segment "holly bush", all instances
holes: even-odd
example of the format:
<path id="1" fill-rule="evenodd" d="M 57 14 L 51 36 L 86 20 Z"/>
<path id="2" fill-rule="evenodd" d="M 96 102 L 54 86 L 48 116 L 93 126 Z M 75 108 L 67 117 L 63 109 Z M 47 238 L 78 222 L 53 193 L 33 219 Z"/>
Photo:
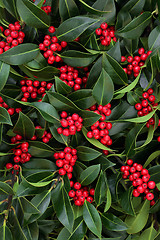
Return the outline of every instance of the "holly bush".
<path id="1" fill-rule="evenodd" d="M 160 122 L 160 89 L 160 0 L 154 0 L 15 0 L 0 0 L 0 180 L 0 239 L 7 240 L 43 240 L 47 239 L 68 240 L 94 240 L 98 239 L 127 240 L 158 240 L 160 231 L 160 170 L 159 159 L 160 134 L 159 130 Z"/>

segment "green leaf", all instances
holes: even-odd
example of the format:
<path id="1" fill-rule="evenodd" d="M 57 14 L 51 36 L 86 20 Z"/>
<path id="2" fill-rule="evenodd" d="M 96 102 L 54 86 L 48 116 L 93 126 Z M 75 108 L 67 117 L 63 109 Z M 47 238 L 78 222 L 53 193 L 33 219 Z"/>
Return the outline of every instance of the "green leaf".
<path id="1" fill-rule="evenodd" d="M 2 107 L 0 107 L 0 123 L 7 124 L 12 126 L 12 124 L 10 116 L 6 109 Z"/>
<path id="2" fill-rule="evenodd" d="M 10 66 L 7 64 L 0 61 L 0 80 L 1 78 L 0 85 L 0 91 L 3 89 L 8 79 L 10 70 Z"/>
<path id="3" fill-rule="evenodd" d="M 35 128 L 33 123 L 28 116 L 27 116 L 20 111 L 19 113 L 19 117 L 13 129 L 13 132 L 22 136 L 25 138 L 31 139 L 33 136 L 35 132 Z"/>
<path id="4" fill-rule="evenodd" d="M 93 145 L 100 149 L 104 150 L 113 151 L 113 150 L 107 147 L 94 138 L 88 138 L 87 136 L 87 132 L 88 132 L 86 128 L 83 126 L 82 129 L 82 131 L 86 139 Z"/>
<path id="5" fill-rule="evenodd" d="M 152 161 L 159 156 L 160 156 L 160 151 L 156 151 L 154 152 L 149 156 L 147 160 L 143 166 L 145 168 L 149 165 L 151 161 Z"/>
<path id="6" fill-rule="evenodd" d="M 96 23 L 97 23 L 101 21 L 101 19 L 96 19 L 83 16 L 75 16 L 77 17 L 73 17 L 69 19 L 68 19 L 61 24 L 58 28 L 56 32 L 57 36 L 60 40 L 69 42 L 72 41 L 81 35 L 87 28 L 92 27 L 92 31 L 94 31 L 96 28 Z M 95 29 L 94 27 L 95 24 Z"/>
<path id="7" fill-rule="evenodd" d="M 1 240 L 13 240 L 13 237 L 11 232 L 9 228 L 5 225 L 4 225 L 0 227 L 0 232 Z"/>
<path id="8" fill-rule="evenodd" d="M 92 183 L 97 177 L 99 173 L 100 169 L 100 164 L 96 165 L 93 165 L 85 169 L 81 174 L 79 180 L 81 184 L 85 186 L 86 185 L 88 185 Z"/>
<path id="9" fill-rule="evenodd" d="M 144 6 L 145 2 L 145 0 L 131 0 L 125 4 L 121 9 L 121 11 L 125 12 L 126 11 L 130 13 L 133 17 L 139 15 L 141 12 Z"/>
<path id="10" fill-rule="evenodd" d="M 117 91 L 116 90 L 114 94 L 120 94 L 129 92 L 133 89 L 134 89 L 138 82 L 140 77 L 140 73 L 133 82 L 126 87 L 125 87 L 122 89 Z"/>
<path id="11" fill-rule="evenodd" d="M 112 100 L 114 92 L 114 86 L 112 80 L 105 70 L 102 67 L 102 71 L 93 89 L 93 96 L 98 104 L 103 106 L 107 104 Z"/>
<path id="12" fill-rule="evenodd" d="M 97 15 L 107 15 L 105 14 L 112 12 L 110 11 L 101 11 L 88 5 L 87 3 L 82 0 L 79 0 L 82 4 L 84 8 L 85 8 L 87 12 Z"/>
<path id="13" fill-rule="evenodd" d="M 157 166 L 154 166 L 149 169 L 149 173 L 151 177 L 150 180 L 155 181 L 156 185 L 158 183 L 160 183 L 159 175 L 160 173 L 160 165 L 155 165 Z"/>
<path id="14" fill-rule="evenodd" d="M 87 226 L 90 230 L 92 232 L 101 239 L 102 225 L 101 219 L 98 212 L 94 206 L 90 203 L 85 200 L 83 208 L 83 218 Z"/>
<path id="15" fill-rule="evenodd" d="M 59 93 L 54 92 L 50 93 L 52 92 L 47 92 L 47 95 L 49 99 L 49 101 L 53 107 L 54 106 L 58 111 L 63 111 L 65 108 L 65 111 L 69 111 L 71 113 L 75 113 L 75 111 L 78 111 L 79 113 L 80 110 L 71 100 Z"/>
<path id="16" fill-rule="evenodd" d="M 121 219 L 110 213 L 105 213 L 101 214 L 101 216 L 102 222 L 107 229 L 113 231 L 123 231 L 127 230 L 127 226 L 126 225 Z"/>
<path id="17" fill-rule="evenodd" d="M 74 239 L 78 240 L 82 240 L 84 237 L 86 233 L 87 229 L 87 228 L 82 218 L 83 217 L 78 217 L 80 218 L 75 219 L 74 225 L 73 229 L 74 229 L 72 233 L 68 239 L 66 240 L 76 240 Z"/>
<path id="18" fill-rule="evenodd" d="M 77 6 L 74 0 L 60 0 L 59 3 L 59 10 L 60 16 L 62 20 L 63 21 L 69 18 L 73 17 L 77 15 L 79 15 L 79 11 Z"/>
<path id="19" fill-rule="evenodd" d="M 120 202 L 123 210 L 130 215 L 133 215 L 134 217 L 135 214 L 131 198 L 132 198 L 132 188 L 130 188 L 130 189 L 126 191 L 120 195 Z"/>
<path id="20" fill-rule="evenodd" d="M 21 210 L 23 213 L 34 214 L 40 213 L 38 209 L 29 201 L 24 197 L 20 197 L 19 199 L 18 197 L 19 204 L 20 202 Z"/>
<path id="21" fill-rule="evenodd" d="M 101 171 L 101 172 L 98 179 L 95 190 L 94 198 L 97 205 L 97 207 L 103 203 L 106 199 L 107 189 L 107 184 L 106 179 L 102 170 Z"/>
<path id="22" fill-rule="evenodd" d="M 5 52 L 0 55 L 0 60 L 8 64 L 13 65 L 20 65 L 28 62 L 34 59 L 38 55 L 39 51 L 39 49 L 37 45 L 30 43 L 25 43 L 14 47 L 15 48 L 10 48 L 9 50 Z"/>
<path id="23" fill-rule="evenodd" d="M 146 201 L 140 206 L 139 205 L 139 210 L 137 214 L 135 215 L 137 216 L 127 216 L 125 220 L 125 224 L 126 223 L 128 227 L 127 232 L 129 234 L 134 234 L 140 232 L 145 226 L 147 222 L 149 215 L 150 202 L 148 200 L 144 200 Z"/>
<path id="24" fill-rule="evenodd" d="M 23 182 L 26 185 L 24 186 L 31 187 L 35 187 L 40 188 L 48 185 L 53 181 L 53 177 L 54 173 L 46 171 L 42 171 L 44 172 L 39 172 L 29 175 L 28 177 L 24 178 L 22 174 L 21 175 Z"/>
<path id="25" fill-rule="evenodd" d="M 74 67 L 84 67 L 89 65 L 90 64 L 97 58 L 97 54 L 92 54 L 78 51 L 74 50 L 69 50 L 64 52 L 60 55 L 62 59 L 67 65 L 70 65 Z"/>
<path id="26" fill-rule="evenodd" d="M 48 145 L 42 142 L 34 141 L 29 141 L 29 151 L 32 156 L 37 157 L 48 157 L 53 155 L 54 151 L 54 149 Z"/>
<path id="27" fill-rule="evenodd" d="M 84 146 L 79 146 L 75 149 L 77 150 L 77 155 L 79 160 L 84 161 L 91 161 L 102 155 L 102 153 L 97 151 L 97 150 Z"/>
<path id="28" fill-rule="evenodd" d="M 10 195 L 8 194 L 14 195 L 13 189 L 6 183 L 2 182 L 0 182 L 0 192 L 1 194 L 5 194 Z"/>
<path id="29" fill-rule="evenodd" d="M 71 92 L 72 90 L 72 88 L 65 83 L 59 78 L 55 76 L 55 83 L 57 92 L 61 94 L 67 94 Z"/>
<path id="30" fill-rule="evenodd" d="M 57 129 L 55 126 L 50 126 L 49 128 L 53 136 L 57 141 L 66 145 L 67 145 L 67 144 L 69 137 L 65 136 L 62 134 L 58 134 Z"/>
<path id="31" fill-rule="evenodd" d="M 127 75 L 126 74 L 120 64 L 113 58 L 109 55 L 108 54 L 104 54 L 103 57 L 103 61 L 102 63 L 105 70 L 109 75 L 113 81 L 115 83 L 119 85 L 127 85 L 128 81 Z"/>
<path id="32" fill-rule="evenodd" d="M 86 109 L 87 109 L 95 104 L 96 102 L 92 95 L 92 90 L 90 89 L 80 89 L 80 90 L 73 92 L 68 96 L 69 99 L 75 103 L 73 104 L 75 104 L 80 108 L 85 110 Z"/>
<path id="33" fill-rule="evenodd" d="M 147 124 L 142 124 L 144 123 L 140 124 L 137 125 L 129 131 L 126 137 L 125 144 L 125 152 L 127 156 L 131 156 L 135 154 L 136 140 L 138 136 L 142 130 L 145 126 Z"/>
<path id="34" fill-rule="evenodd" d="M 26 103 L 25 101 L 24 105 L 28 105 L 33 107 L 37 109 L 45 120 L 51 123 L 59 124 L 59 116 L 56 110 L 51 104 L 44 102 L 40 102 Z"/>
<path id="35" fill-rule="evenodd" d="M 155 49 L 158 47 L 159 47 L 160 37 L 160 26 L 157 26 L 157 27 L 153 29 L 150 33 L 149 37 L 148 38 L 148 46 L 150 50 L 154 50 Z"/>
<path id="36" fill-rule="evenodd" d="M 98 114 L 91 111 L 84 110 L 80 112 L 80 114 L 83 119 L 83 125 L 86 127 L 88 127 L 92 125 L 96 122 L 101 118 L 101 115 Z"/>
<path id="37" fill-rule="evenodd" d="M 112 202 L 111 192 L 110 191 L 109 187 L 107 187 L 107 198 L 105 206 L 104 212 L 107 212 L 111 206 Z"/>
<path id="38" fill-rule="evenodd" d="M 36 28 L 48 28 L 50 23 L 50 19 L 48 15 L 41 9 L 35 5 L 35 4 L 28 0 L 17 0 L 17 4 L 18 8 L 17 9 L 20 16 L 25 23 L 30 26 Z"/>
<path id="39" fill-rule="evenodd" d="M 9 13 L 13 15 L 16 19 L 19 19 L 18 12 L 17 11 L 16 0 L 14 0 L 11 2 L 8 0 L 4 0 L 2 1 L 5 7 Z"/>
<path id="40" fill-rule="evenodd" d="M 28 240 L 38 240 L 39 234 L 39 226 L 36 221 L 31 224 L 27 225 L 23 228 L 23 231 L 27 239 Z"/>
<path id="41" fill-rule="evenodd" d="M 151 12 L 145 12 L 143 13 L 139 16 L 134 19 L 128 24 L 125 27 L 115 33 L 118 35 L 118 36 L 130 39 L 135 39 L 140 37 L 146 27 L 147 27 L 151 20 L 152 15 Z"/>
<path id="42" fill-rule="evenodd" d="M 56 214 L 59 220 L 69 231 L 70 232 L 72 232 L 73 228 L 74 219 L 73 208 L 72 208 L 68 194 L 65 189 L 63 185 L 62 184 L 58 184 L 58 185 L 52 192 L 52 201 L 54 205 L 54 208 L 56 212 Z"/>
<path id="43" fill-rule="evenodd" d="M 47 82 L 48 81 L 53 79 L 55 75 L 59 73 L 59 70 L 57 68 L 50 66 L 43 67 L 39 69 L 35 68 L 33 68 L 29 66 L 25 65 L 21 65 L 20 68 L 22 71 L 30 77 L 36 80 L 43 81 L 44 81 L 44 78 Z M 33 61 L 29 62 L 28 64 L 29 65 L 29 63 L 30 63 L 31 66 L 31 63 Z"/>
<path id="44" fill-rule="evenodd" d="M 32 223 L 39 218 L 40 218 L 40 217 L 47 209 L 50 203 L 51 199 L 51 189 L 47 190 L 42 192 L 43 193 L 38 194 L 33 198 L 32 198 L 31 202 L 39 211 L 39 213 L 35 214 L 31 214 L 26 217 L 26 222 L 29 223 L 27 224 Z"/>
<path id="45" fill-rule="evenodd" d="M 23 240 L 28 240 L 25 235 L 23 231 L 19 221 L 16 214 L 14 213 L 12 216 L 13 225 L 14 229 L 13 234 L 14 238 L 12 239 Z"/>
<path id="46" fill-rule="evenodd" d="M 116 13 L 115 1 L 113 0 L 96 0 L 92 6 L 92 8 L 96 9 L 100 11 L 108 11 L 108 13 L 104 14 L 101 15 L 104 16 L 106 22 L 107 20 L 107 23 L 114 22 Z"/>
<path id="47" fill-rule="evenodd" d="M 150 228 L 148 228 L 142 232 L 143 233 L 139 236 L 139 240 L 151 240 L 155 239 L 155 237 L 157 233 L 157 232 L 153 226 L 153 223 Z"/>
<path id="48" fill-rule="evenodd" d="M 96 82 L 99 77 L 101 73 L 102 67 L 102 57 L 100 57 L 94 64 L 91 69 L 89 74 L 86 86 L 86 88 L 92 88 Z"/>
<path id="49" fill-rule="evenodd" d="M 136 150 L 138 150 L 144 147 L 152 141 L 154 134 L 155 129 L 154 128 L 153 126 L 150 126 L 148 130 L 148 133 L 146 141 L 145 140 L 144 144 L 140 145 L 142 146 L 136 147 L 135 151 Z"/>

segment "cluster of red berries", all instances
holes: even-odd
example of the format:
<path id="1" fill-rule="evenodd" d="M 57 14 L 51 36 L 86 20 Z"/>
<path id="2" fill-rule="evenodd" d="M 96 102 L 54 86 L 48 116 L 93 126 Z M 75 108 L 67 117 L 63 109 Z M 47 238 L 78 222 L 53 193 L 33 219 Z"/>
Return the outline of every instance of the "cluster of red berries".
<path id="1" fill-rule="evenodd" d="M 147 91 L 142 94 L 143 99 L 142 97 L 141 102 L 142 103 L 137 103 L 135 104 L 135 108 L 138 112 L 137 113 L 139 117 L 144 116 L 148 114 L 153 111 L 153 110 L 158 104 L 159 103 L 155 103 L 156 98 L 155 97 L 153 94 L 153 89 L 151 88 L 150 87 Z M 155 120 L 152 116 L 152 118 L 150 118 L 146 124 L 147 127 L 149 128 L 150 125 L 154 125 L 155 124 Z"/>
<path id="2" fill-rule="evenodd" d="M 6 164 L 6 168 L 9 169 L 13 168 L 15 170 L 19 170 L 19 163 L 23 163 L 22 164 L 26 162 L 30 161 L 31 155 L 28 151 L 29 144 L 27 143 L 29 142 L 24 142 L 20 143 L 21 140 L 23 140 L 22 136 L 17 134 L 16 136 L 11 138 L 11 142 L 12 144 L 16 144 L 21 143 L 18 146 L 12 149 L 14 156 L 13 160 L 15 164 L 9 163 Z"/>
<path id="3" fill-rule="evenodd" d="M 1 54 L 6 51 L 22 43 L 23 43 L 25 35 L 23 31 L 21 31 L 21 24 L 20 26 L 19 22 L 15 22 L 14 24 L 9 24 L 9 26 L 8 28 L 4 30 L 4 29 L 1 25 L 0 27 L 1 33 L 0 35 L 5 39 L 2 41 L 0 41 L 0 54 Z"/>
<path id="4" fill-rule="evenodd" d="M 10 107 L 3 101 L 2 97 L 0 97 L 0 107 L 2 107 L 6 108 L 9 114 L 12 115 L 16 112 L 16 113 L 20 113 L 19 112 L 23 110 L 20 108 L 15 108 L 17 109 L 12 108 L 8 108 Z"/>
<path id="5" fill-rule="evenodd" d="M 112 127 L 112 123 L 110 122 L 105 122 L 106 118 L 107 115 L 108 117 L 111 113 L 111 105 L 109 102 L 108 104 L 104 106 L 100 105 L 94 105 L 88 109 L 86 110 L 90 111 L 94 111 L 96 113 L 101 115 L 102 117 L 95 123 L 91 126 L 91 131 L 88 131 L 87 136 L 89 138 L 93 138 L 93 137 L 98 140 L 104 145 L 109 146 L 112 144 L 112 140 L 109 135 L 109 131 Z M 103 151 L 105 155 L 108 155 L 108 151 L 106 150 Z"/>
<path id="6" fill-rule="evenodd" d="M 57 131 L 59 134 L 63 134 L 64 136 L 75 135 L 77 131 L 78 132 L 81 131 L 83 124 L 82 126 L 83 119 L 76 113 L 75 113 L 70 116 L 68 116 L 67 112 L 63 111 L 62 111 L 60 115 L 62 119 L 60 121 L 62 127 L 59 127 L 57 130 Z"/>
<path id="7" fill-rule="evenodd" d="M 144 65 L 147 58 L 152 52 L 153 51 L 147 51 L 149 52 L 145 53 L 145 49 L 144 48 L 140 48 L 139 50 L 138 48 L 138 52 L 139 56 L 137 55 L 133 57 L 132 56 L 128 56 L 127 58 L 124 56 L 121 57 L 121 62 L 127 64 L 127 67 L 123 68 L 123 70 L 127 73 L 125 74 L 131 75 L 133 71 L 134 75 L 134 77 L 137 77 L 139 74 L 142 66 Z"/>
<path id="8" fill-rule="evenodd" d="M 75 189 L 74 190 L 70 190 L 68 194 L 69 196 L 69 197 L 73 198 L 74 202 L 75 205 L 77 206 L 81 206 L 83 205 L 85 200 L 91 203 L 93 202 L 94 198 L 93 198 L 95 191 L 92 187 L 89 191 L 88 187 L 84 186 L 86 187 L 81 187 L 81 184 L 78 182 L 74 183 L 73 181 L 70 181 L 70 186 Z"/>
<path id="9" fill-rule="evenodd" d="M 27 99 L 36 99 L 37 97 L 39 98 L 38 102 L 40 102 L 44 96 L 46 91 L 50 89 L 51 88 L 53 84 L 52 83 L 48 83 L 45 81 L 40 82 L 40 81 L 37 80 L 33 81 L 29 79 L 23 79 L 25 80 L 21 80 L 20 83 L 22 87 L 21 88 L 22 94 L 23 92 L 23 96 L 21 100 L 21 101 L 26 102 L 29 100 Z"/>
<path id="10" fill-rule="evenodd" d="M 51 6 L 42 6 L 41 9 L 46 12 L 46 13 L 48 16 L 51 11 Z M 47 0 L 44 0 L 43 5 L 45 5 L 46 1 Z M 35 2 L 35 0 L 32 1 Z"/>
<path id="11" fill-rule="evenodd" d="M 70 147 L 66 147 L 64 150 L 64 151 L 54 153 L 54 157 L 56 160 L 56 165 L 60 168 L 59 170 L 59 174 L 63 176 L 63 175 L 67 174 L 68 178 L 70 179 L 72 178 L 73 166 L 75 165 L 77 158 L 77 150 L 75 149 L 71 149 Z"/>
<path id="12" fill-rule="evenodd" d="M 149 181 L 150 177 L 148 170 L 144 168 L 143 167 L 141 164 L 135 163 L 133 165 L 133 160 L 129 159 L 127 160 L 127 164 L 126 166 L 122 166 L 121 169 L 123 179 L 127 179 L 129 176 L 129 180 L 132 181 L 132 185 L 136 188 L 133 191 L 133 196 L 135 197 L 139 197 L 141 193 L 147 195 L 143 198 L 153 202 L 150 204 L 153 205 L 154 205 L 155 201 L 152 199 L 154 199 L 154 195 L 150 190 L 154 189 L 156 185 L 154 181 Z"/>
<path id="13" fill-rule="evenodd" d="M 56 52 L 60 52 L 61 50 L 67 46 L 67 42 L 63 41 L 62 40 L 59 44 L 58 42 L 58 38 L 55 36 L 45 35 L 43 43 L 40 43 L 39 45 L 39 49 L 43 51 L 44 51 L 44 57 L 48 59 L 48 63 L 51 64 L 55 63 L 53 62 L 58 62 L 62 61 L 61 57 L 57 55 L 56 56 Z M 55 31 L 55 28 L 52 26 L 49 27 L 49 32 L 52 33 L 56 32 Z"/>
<path id="14" fill-rule="evenodd" d="M 39 138 L 41 138 L 44 143 L 48 143 L 51 138 L 52 138 L 52 134 L 49 132 L 48 132 L 45 130 L 42 136 L 42 137 Z M 36 139 L 40 137 L 39 136 L 36 134 L 30 139 L 33 141 L 38 140 Z M 40 126 L 36 126 L 35 129 L 42 129 L 42 127 Z"/>
<path id="15" fill-rule="evenodd" d="M 100 36 L 100 40 L 102 45 L 107 46 L 109 46 L 111 42 L 112 39 L 115 43 L 117 40 L 115 36 L 115 30 L 114 26 L 112 26 L 108 27 L 108 24 L 105 22 L 103 23 L 99 26 L 101 27 L 95 30 L 96 35 Z"/>
<path id="16" fill-rule="evenodd" d="M 62 66 L 59 68 L 60 72 L 60 79 L 69 86 L 73 88 L 74 88 L 75 91 L 81 89 L 82 85 L 86 85 L 89 73 L 88 71 L 88 67 L 83 68 L 84 72 L 83 70 L 82 76 L 83 75 L 85 76 L 81 77 L 81 72 L 76 69 L 70 66 L 64 65 L 66 66 Z"/>

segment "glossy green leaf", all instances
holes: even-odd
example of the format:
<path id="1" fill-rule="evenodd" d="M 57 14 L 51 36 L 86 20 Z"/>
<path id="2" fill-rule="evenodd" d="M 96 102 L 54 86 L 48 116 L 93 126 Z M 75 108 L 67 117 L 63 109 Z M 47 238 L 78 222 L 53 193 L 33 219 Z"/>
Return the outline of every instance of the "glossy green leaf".
<path id="1" fill-rule="evenodd" d="M 107 104 L 112 100 L 114 92 L 114 86 L 112 80 L 106 71 L 102 68 L 102 71 L 93 89 L 93 96 L 98 104 L 103 106 Z"/>
<path id="2" fill-rule="evenodd" d="M 26 185 L 24 186 L 31 187 L 36 187 L 40 188 L 48 185 L 53 181 L 53 173 L 48 171 L 42 171 L 44 172 L 40 172 L 34 173 L 30 175 L 25 178 L 24 179 L 24 175 L 23 177 L 21 173 L 21 175 L 23 182 Z"/>
<path id="3" fill-rule="evenodd" d="M 152 153 L 148 158 L 144 165 L 144 168 L 146 168 L 150 163 L 152 161 L 159 156 L 160 156 L 160 151 L 156 151 Z"/>
<path id="4" fill-rule="evenodd" d="M 100 205 L 105 201 L 107 192 L 107 184 L 106 179 L 103 172 L 101 170 L 101 172 L 98 179 L 95 190 L 94 198 L 97 205 L 98 206 Z"/>
<path id="5" fill-rule="evenodd" d="M 64 52 L 60 55 L 62 59 L 67 65 L 70 65 L 74 67 L 83 67 L 87 66 L 93 62 L 97 57 L 97 54 L 93 54 L 77 51 L 73 50 L 69 50 Z"/>
<path id="6" fill-rule="evenodd" d="M 101 115 L 98 114 L 91 111 L 84 110 L 80 112 L 80 114 L 83 119 L 83 125 L 86 127 L 88 127 L 92 125 L 96 122 L 101 118 Z"/>
<path id="7" fill-rule="evenodd" d="M 55 126 L 50 126 L 49 128 L 53 136 L 57 141 L 66 145 L 67 145 L 67 144 L 69 137 L 65 136 L 62 134 L 58 134 L 57 129 Z"/>
<path id="8" fill-rule="evenodd" d="M 135 151 L 136 144 L 136 140 L 138 136 L 142 130 L 145 126 L 147 124 L 145 124 L 141 123 L 143 124 L 138 124 L 133 128 L 129 131 L 126 137 L 125 144 L 125 152 L 127 156 L 131 156 L 134 155 Z"/>
<path id="9" fill-rule="evenodd" d="M 92 90 L 90 89 L 80 89 L 80 90 L 73 92 L 68 96 L 69 99 L 75 103 L 73 104 L 75 104 L 80 108 L 85 110 L 86 109 L 87 109 L 95 104 L 96 102 L 92 95 Z"/>
<path id="10" fill-rule="evenodd" d="M 101 73 L 102 67 L 102 57 L 100 57 L 94 64 L 91 69 L 89 74 L 86 86 L 86 88 L 92 88 L 96 82 L 99 77 Z"/>
<path id="11" fill-rule="evenodd" d="M 115 1 L 113 0 L 96 0 L 92 6 L 92 8 L 96 9 L 100 11 L 107 11 L 109 12 L 105 14 L 103 13 L 102 15 L 108 23 L 113 22 L 114 22 L 116 13 Z"/>
<path id="12" fill-rule="evenodd" d="M 120 199 L 121 206 L 124 211 L 130 215 L 134 216 L 135 214 L 132 201 L 131 199 L 132 197 L 132 188 L 130 188 L 130 189 L 121 194 Z"/>
<path id="13" fill-rule="evenodd" d="M 109 75 L 114 83 L 118 84 L 119 85 L 127 85 L 128 81 L 127 75 L 126 74 L 121 66 L 114 58 L 107 54 L 105 55 L 103 55 L 103 66 L 105 70 Z"/>
<path id="14" fill-rule="evenodd" d="M 127 230 L 127 226 L 126 225 L 121 219 L 110 213 L 105 213 L 101 214 L 101 216 L 102 222 L 107 229 L 113 231 L 123 231 Z"/>
<path id="15" fill-rule="evenodd" d="M 101 219 L 98 212 L 94 206 L 90 203 L 86 201 L 84 202 L 83 211 L 83 218 L 87 226 L 90 230 L 92 232 L 101 239 L 102 225 Z"/>
<path id="16" fill-rule="evenodd" d="M 13 132 L 20 135 L 25 138 L 31 139 L 33 136 L 35 132 L 35 128 L 33 123 L 28 116 L 24 114 L 20 111 L 19 113 L 19 117 L 13 129 Z"/>
<path id="17" fill-rule="evenodd" d="M 48 15 L 42 10 L 33 3 L 31 1 L 27 0 L 17 0 L 18 12 L 20 16 L 27 25 L 37 28 L 48 28 L 49 26 L 50 20 Z"/>
<path id="18" fill-rule="evenodd" d="M 1 240 L 13 240 L 13 237 L 11 232 L 9 228 L 5 225 L 4 225 L 0 227 L 0 232 Z"/>
<path id="19" fill-rule="evenodd" d="M 87 12 L 97 15 L 107 15 L 105 14 L 112 12 L 110 11 L 101 11 L 97 9 L 92 7 L 85 2 L 86 1 L 80 0 L 78 0 L 82 3 L 83 7 L 87 10 Z"/>
<path id="20" fill-rule="evenodd" d="M 155 239 L 155 237 L 157 234 L 157 232 L 153 226 L 153 223 L 150 228 L 148 228 L 142 232 L 143 233 L 139 236 L 139 240 L 150 240 Z"/>
<path id="21" fill-rule="evenodd" d="M 145 2 L 145 0 L 131 0 L 125 4 L 121 9 L 121 11 L 128 11 L 132 16 L 136 16 L 140 14 L 144 6 Z"/>
<path id="22" fill-rule="evenodd" d="M 149 12 L 145 12 L 143 13 L 134 19 L 128 24 L 125 27 L 115 33 L 118 35 L 118 36 L 130 39 L 134 39 L 140 37 L 146 27 L 147 27 L 151 20 L 152 14 Z"/>
<path id="23" fill-rule="evenodd" d="M 69 231 L 70 232 L 72 232 L 73 228 L 74 218 L 73 209 L 70 202 L 68 194 L 65 189 L 61 184 L 57 184 L 59 185 L 52 191 L 52 199 L 54 206 L 54 208 L 56 212 L 56 214 L 59 220 Z"/>
<path id="24" fill-rule="evenodd" d="M 36 221 L 28 225 L 26 225 L 23 229 L 23 231 L 27 239 L 28 240 L 38 240 L 39 234 L 39 226 Z"/>
<path id="25" fill-rule="evenodd" d="M 144 200 L 146 201 L 141 204 L 143 205 L 140 205 L 138 209 L 139 209 L 138 214 L 137 212 L 136 216 L 127 216 L 125 220 L 125 224 L 126 223 L 128 227 L 127 232 L 129 234 L 134 234 L 140 232 L 145 226 L 147 222 L 149 215 L 150 202 L 148 200 Z"/>
<path id="26" fill-rule="evenodd" d="M 8 79 L 10 70 L 10 66 L 7 64 L 0 61 L 0 80 L 1 78 L 0 85 L 0 91 L 3 89 Z"/>
<path id="27" fill-rule="evenodd" d="M 34 102 L 32 103 L 24 103 L 24 105 L 32 106 L 33 107 L 37 109 L 45 120 L 51 123 L 59 124 L 59 116 L 56 110 L 51 104 L 43 102 Z"/>
<path id="28" fill-rule="evenodd" d="M 116 91 L 115 90 L 115 94 L 118 94 L 130 92 L 133 88 L 134 89 L 138 82 L 140 78 L 140 73 L 133 82 L 126 87 L 123 88 L 123 89 Z"/>
<path id="29" fill-rule="evenodd" d="M 159 175 L 160 173 L 160 165 L 155 165 L 157 166 L 154 166 L 149 169 L 149 173 L 151 177 L 150 180 L 155 181 L 155 183 L 160 183 Z"/>
<path id="30" fill-rule="evenodd" d="M 20 65 L 28 62 L 34 59 L 38 55 L 39 51 L 39 49 L 37 45 L 35 44 L 29 43 L 25 43 L 14 47 L 15 48 L 10 48 L 9 50 L 5 52 L 0 55 L 0 60 L 8 64 L 13 65 Z"/>
<path id="31" fill-rule="evenodd" d="M 8 0 L 4 0 L 2 1 L 5 7 L 9 13 L 13 15 L 16 19 L 19 19 L 18 12 L 17 11 L 16 0 L 13 0 L 12 2 Z"/>
<path id="32" fill-rule="evenodd" d="M 60 0 L 59 3 L 59 10 L 60 16 L 62 20 L 63 21 L 69 18 L 73 17 L 77 15 L 79 15 L 79 11 L 77 6 L 74 0 Z"/>
<path id="33" fill-rule="evenodd" d="M 101 143 L 97 140 L 93 138 L 88 138 L 87 136 L 87 132 L 88 132 L 86 128 L 83 126 L 82 129 L 82 131 L 86 139 L 92 144 L 98 148 L 103 150 L 114 151 L 112 150 Z"/>
<path id="34" fill-rule="evenodd" d="M 20 197 L 19 199 L 18 197 L 19 204 L 20 202 L 21 209 L 23 213 L 34 214 L 40 213 L 38 209 L 29 201 L 24 197 Z"/>
<path id="35" fill-rule="evenodd" d="M 5 108 L 1 107 L 0 108 L 0 123 L 11 125 L 12 125 L 11 119 L 9 114 Z"/>
<path id="36" fill-rule="evenodd" d="M 84 161 L 91 161 L 102 155 L 102 153 L 97 151 L 97 150 L 84 146 L 79 146 L 75 149 L 77 150 L 77 155 L 79 160 Z"/>
<path id="37" fill-rule="evenodd" d="M 29 150 L 30 154 L 34 157 L 48 157 L 53 155 L 54 151 L 54 149 L 48 145 L 42 142 L 34 141 L 29 141 Z"/>
<path id="38" fill-rule="evenodd" d="M 1 194 L 5 194 L 10 195 L 8 194 L 14 195 L 13 189 L 6 183 L 2 182 L 0 182 L 0 192 Z"/>
<path id="39" fill-rule="evenodd" d="M 107 212 L 111 206 L 112 202 L 111 192 L 110 191 L 109 187 L 107 187 L 107 197 L 105 207 L 104 212 Z"/>
<path id="40" fill-rule="evenodd" d="M 157 48 L 158 46 L 159 48 L 160 36 L 160 26 L 158 26 L 152 30 L 148 38 L 148 46 L 150 50 L 153 50 Z"/>
<path id="41" fill-rule="evenodd" d="M 76 219 L 74 223 L 73 231 L 70 236 L 67 240 L 76 240 L 74 239 L 78 240 L 82 240 L 84 237 L 86 233 L 87 229 L 87 228 L 82 218 L 83 217 L 80 217 Z"/>
<path id="42" fill-rule="evenodd" d="M 60 78 L 56 77 L 55 78 L 55 83 L 57 92 L 61 94 L 67 94 L 71 92 L 72 90 L 72 88 L 62 81 Z"/>
<path id="43" fill-rule="evenodd" d="M 81 184 L 85 186 L 86 185 L 88 185 L 92 183 L 97 177 L 99 173 L 100 169 L 100 165 L 99 164 L 97 165 L 93 165 L 87 168 L 81 173 L 80 178 L 79 180 Z"/>
<path id="44" fill-rule="evenodd" d="M 150 126 L 148 130 L 148 134 L 145 142 L 143 142 L 145 143 L 140 146 L 135 148 L 137 149 L 135 150 L 139 150 L 139 149 L 144 147 L 152 141 L 154 135 L 154 131 L 155 131 L 153 126 Z"/>
<path id="45" fill-rule="evenodd" d="M 72 41 L 81 35 L 87 28 L 92 27 L 94 32 L 94 24 L 95 24 L 101 21 L 101 19 L 96 19 L 83 16 L 75 16 L 77 17 L 73 17 L 69 19 L 68 19 L 61 24 L 58 28 L 56 32 L 58 38 L 63 41 L 68 41 L 66 42 Z M 96 30 L 96 25 L 95 28 Z"/>

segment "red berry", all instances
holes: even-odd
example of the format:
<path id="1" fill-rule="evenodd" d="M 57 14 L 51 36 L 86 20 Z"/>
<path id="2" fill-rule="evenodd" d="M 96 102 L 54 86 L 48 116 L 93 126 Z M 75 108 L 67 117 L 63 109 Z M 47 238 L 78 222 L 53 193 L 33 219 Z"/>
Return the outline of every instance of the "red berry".
<path id="1" fill-rule="evenodd" d="M 74 185 L 74 187 L 77 191 L 78 190 L 81 188 L 81 184 L 78 182 L 77 181 Z"/>
<path id="2" fill-rule="evenodd" d="M 128 165 L 132 165 L 133 164 L 133 160 L 129 159 L 128 158 L 127 163 Z"/>
<path id="3" fill-rule="evenodd" d="M 11 169 L 13 166 L 11 163 L 7 163 L 6 166 L 7 169 Z"/>
<path id="4" fill-rule="evenodd" d="M 148 200 L 150 201 L 154 199 L 154 194 L 149 192 L 149 193 L 146 194 L 147 201 Z"/>
<path id="5" fill-rule="evenodd" d="M 133 192 L 133 196 L 135 197 L 137 197 L 141 194 L 137 191 L 139 190 L 134 189 Z"/>
<path id="6" fill-rule="evenodd" d="M 148 182 L 148 186 L 150 189 L 154 189 L 156 185 L 154 181 L 150 181 Z"/>

